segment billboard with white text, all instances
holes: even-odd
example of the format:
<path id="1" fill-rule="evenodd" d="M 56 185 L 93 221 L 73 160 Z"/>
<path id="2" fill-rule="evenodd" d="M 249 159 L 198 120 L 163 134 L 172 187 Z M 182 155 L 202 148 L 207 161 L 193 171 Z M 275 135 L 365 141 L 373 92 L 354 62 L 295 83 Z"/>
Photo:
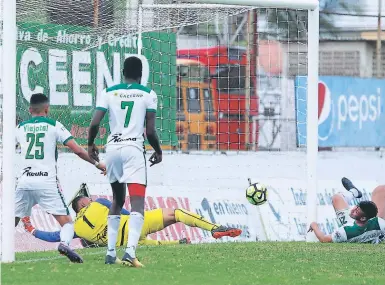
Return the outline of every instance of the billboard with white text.
<path id="1" fill-rule="evenodd" d="M 318 86 L 318 132 L 319 146 L 324 147 L 378 147 L 385 146 L 385 115 L 384 111 L 385 93 L 385 79 L 376 79 L 332 76 L 321 76 Z M 297 77 L 295 82 L 296 90 L 297 136 L 299 146 L 306 145 L 307 89 L 303 87 L 307 85 L 307 77 Z M 311 97 L 316 94 L 310 94 Z"/>

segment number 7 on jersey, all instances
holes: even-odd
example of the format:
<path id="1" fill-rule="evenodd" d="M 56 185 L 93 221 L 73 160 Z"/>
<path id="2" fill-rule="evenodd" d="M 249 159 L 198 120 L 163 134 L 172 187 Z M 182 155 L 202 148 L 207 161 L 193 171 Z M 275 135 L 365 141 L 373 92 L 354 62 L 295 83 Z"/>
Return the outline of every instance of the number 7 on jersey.
<path id="1" fill-rule="evenodd" d="M 121 104 L 121 109 L 126 109 L 127 107 L 127 112 L 126 114 L 124 126 L 125 128 L 128 127 L 130 120 L 132 112 L 134 106 L 134 102 L 132 101 L 122 101 Z"/>

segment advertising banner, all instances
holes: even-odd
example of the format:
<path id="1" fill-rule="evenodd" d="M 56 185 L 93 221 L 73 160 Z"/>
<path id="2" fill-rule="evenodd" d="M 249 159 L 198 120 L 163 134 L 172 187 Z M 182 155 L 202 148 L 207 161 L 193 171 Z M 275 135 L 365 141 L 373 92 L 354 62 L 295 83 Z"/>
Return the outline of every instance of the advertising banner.
<path id="1" fill-rule="evenodd" d="M 307 197 L 306 185 L 306 181 L 290 179 L 268 181 L 269 196 L 268 205 L 263 207 L 261 213 L 265 225 L 268 240 L 287 241 L 293 240 L 302 241 L 306 239 L 307 229 L 307 205 L 306 201 Z M 318 182 L 317 205 L 317 222 L 324 233 L 331 234 L 338 227 L 336 215 L 332 203 L 332 198 L 335 193 L 346 191 L 341 184 L 340 180 L 322 180 Z M 379 183 L 375 181 L 358 181 L 353 182 L 359 187 L 363 194 L 362 198 L 352 200 L 349 206 L 356 205 L 359 201 L 370 200 L 372 192 Z"/>
<path id="2" fill-rule="evenodd" d="M 182 208 L 201 215 L 211 222 L 241 228 L 243 232 L 239 238 L 224 238 L 221 242 L 243 241 L 254 242 L 267 240 L 278 241 L 305 241 L 307 229 L 307 187 L 305 165 L 302 153 L 296 152 L 295 156 L 288 153 L 274 154 L 247 154 L 247 161 L 244 155 L 227 155 L 219 156 L 205 155 L 165 154 L 163 163 L 148 169 L 149 177 L 145 206 L 147 210 L 158 208 Z M 341 184 L 341 177 L 345 176 L 353 180 L 354 184 L 362 191 L 363 197 L 359 200 L 370 200 L 373 189 L 383 183 L 383 160 L 373 156 L 369 151 L 361 155 L 333 152 L 320 157 L 317 199 L 317 221 L 324 232 L 329 234 L 337 228 L 336 216 L 332 204 L 332 196 L 337 193 L 346 191 Z M 78 191 L 81 184 L 86 183 L 93 198 L 103 197 L 111 200 L 112 192 L 107 179 L 94 166 L 82 161 L 73 154 L 61 153 L 58 162 L 58 175 L 65 199 L 68 203 Z M 150 238 L 158 240 L 177 240 L 188 236 L 193 243 L 210 242 L 215 241 L 209 232 L 177 224 L 150 236 Z M 16 251 L 30 251 L 54 249 L 58 245 L 40 241 L 28 233 L 19 225 L 16 230 Z M 266 185 L 268 190 L 268 202 L 258 207 L 252 205 L 246 200 L 245 193 L 248 184 L 247 177 Z M 38 229 L 49 231 L 59 230 L 59 226 L 53 217 L 44 213 L 38 205 L 32 210 L 32 223 Z M 130 209 L 128 199 L 123 207 Z M 75 239 L 74 246 L 80 246 L 79 240 Z M 346 167 L 346 165 L 359 165 L 359 167 Z M 351 207 L 359 201 L 352 200 Z"/>
<path id="3" fill-rule="evenodd" d="M 385 100 L 385 80 L 379 79 L 356 78 L 352 77 L 321 76 L 318 88 L 318 130 L 319 146 L 324 147 L 378 147 L 385 146 L 385 114 L 383 109 Z M 307 77 L 297 77 L 295 83 L 296 95 L 297 133 L 298 145 L 302 146 L 306 145 L 307 89 Z"/>
<path id="4" fill-rule="evenodd" d="M 117 38 L 116 35 L 108 35 L 93 34 L 91 30 L 83 27 L 46 24 L 18 23 L 17 63 L 17 108 L 18 121 L 26 120 L 29 116 L 28 105 L 31 95 L 35 93 L 43 93 L 49 96 L 51 107 L 50 116 L 64 124 L 71 132 L 80 144 L 86 144 L 87 132 L 97 97 L 101 92 L 105 88 L 122 82 L 122 64 L 125 58 L 133 55 L 138 56 L 137 35 L 129 35 Z M 158 119 L 157 124 L 162 144 L 168 146 L 177 145 L 177 138 L 175 133 L 176 99 L 176 37 L 174 33 L 156 32 L 143 34 L 143 55 L 139 56 L 143 63 L 143 74 L 142 83 L 155 90 L 158 95 Z M 108 127 L 106 117 L 97 138 L 97 144 L 102 145 L 106 143 Z"/>
<path id="5" fill-rule="evenodd" d="M 146 210 L 161 208 L 181 208 L 201 215 L 211 222 L 242 229 L 242 235 L 237 238 L 223 238 L 219 240 L 213 239 L 210 232 L 186 226 L 180 223 L 172 225 L 147 237 L 156 240 L 177 240 L 187 237 L 194 243 L 245 241 L 253 242 L 266 240 L 277 241 L 305 241 L 307 231 L 306 182 L 292 179 L 284 180 L 267 181 L 269 197 L 267 203 L 258 207 L 249 204 L 243 196 L 232 190 L 222 191 L 219 199 L 215 192 L 207 191 L 197 188 L 190 188 L 183 190 L 170 187 L 149 187 L 149 194 L 144 201 Z M 332 196 L 341 191 L 345 191 L 338 180 L 334 181 L 325 180 L 319 182 L 319 190 L 317 194 L 317 221 L 322 231 L 328 235 L 338 228 L 335 212 L 332 203 Z M 38 251 L 55 249 L 57 245 L 53 243 L 49 243 L 38 240 L 28 233 L 19 225 L 16 231 L 16 251 Z M 61 229 L 53 217 L 41 211 L 40 206 L 35 206 L 31 218 L 32 222 L 37 229 L 48 231 L 56 231 Z M 93 184 L 88 184 L 93 199 L 102 198 L 112 199 L 108 184 Z M 362 185 L 363 198 L 351 201 L 350 207 L 362 200 L 370 200 L 373 189 L 379 184 L 374 181 L 354 181 L 358 185 Z M 82 247 L 77 239 L 72 242 L 74 247 Z M 130 209 L 129 200 L 126 198 L 125 208 Z"/>

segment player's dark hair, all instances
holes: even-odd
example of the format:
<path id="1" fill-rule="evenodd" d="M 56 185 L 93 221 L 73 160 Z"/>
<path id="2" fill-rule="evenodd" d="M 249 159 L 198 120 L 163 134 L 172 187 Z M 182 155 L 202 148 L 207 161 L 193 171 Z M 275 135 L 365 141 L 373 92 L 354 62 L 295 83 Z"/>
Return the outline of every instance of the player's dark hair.
<path id="1" fill-rule="evenodd" d="M 30 99 L 30 104 L 31 106 L 36 105 L 44 104 L 49 102 L 49 101 L 48 97 L 41 93 L 35 93 L 37 94 L 33 94 Z"/>
<path id="2" fill-rule="evenodd" d="M 82 195 L 81 196 L 77 196 L 72 202 L 72 209 L 76 212 L 74 213 L 78 213 L 79 212 L 79 208 L 78 203 L 81 199 L 87 197 Z"/>
<path id="3" fill-rule="evenodd" d="M 371 201 L 361 201 L 358 205 L 361 210 L 364 214 L 367 219 L 370 219 L 376 217 L 378 212 L 378 209 L 375 203 Z"/>
<path id="4" fill-rule="evenodd" d="M 131 56 L 131 57 L 126 58 L 124 62 L 123 74 L 126 79 L 131 79 L 136 80 L 142 77 L 142 71 L 143 69 L 142 62 L 139 58 L 135 56 Z"/>

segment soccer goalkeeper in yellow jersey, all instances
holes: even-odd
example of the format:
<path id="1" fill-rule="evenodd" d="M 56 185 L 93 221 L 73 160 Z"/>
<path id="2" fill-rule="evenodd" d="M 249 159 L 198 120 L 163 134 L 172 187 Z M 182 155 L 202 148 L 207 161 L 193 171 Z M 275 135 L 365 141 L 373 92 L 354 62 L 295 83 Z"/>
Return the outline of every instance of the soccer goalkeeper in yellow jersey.
<path id="1" fill-rule="evenodd" d="M 197 227 L 211 232 L 212 236 L 217 239 L 225 236 L 236 237 L 240 235 L 242 231 L 240 229 L 227 227 L 217 224 L 213 224 L 202 217 L 196 214 L 183 209 L 162 208 L 148 211 L 145 211 L 143 228 L 141 234 L 139 243 L 142 245 L 155 245 L 185 243 L 189 243 L 189 239 L 183 239 L 179 241 L 156 241 L 147 239 L 147 235 L 154 233 L 163 229 L 172 224 L 179 222 L 192 227 Z M 77 196 L 72 203 L 72 208 L 76 213 L 75 226 L 75 237 L 84 239 L 87 244 L 102 246 L 107 246 L 107 219 L 109 210 L 111 203 L 108 199 L 100 198 L 93 201 L 88 196 Z M 26 230 L 33 234 L 36 238 L 50 242 L 56 242 L 60 241 L 60 232 L 46 232 L 35 229 L 31 223 L 29 217 L 25 217 L 22 221 Z M 123 208 L 116 246 L 121 246 L 126 245 L 128 236 L 129 212 Z"/>

